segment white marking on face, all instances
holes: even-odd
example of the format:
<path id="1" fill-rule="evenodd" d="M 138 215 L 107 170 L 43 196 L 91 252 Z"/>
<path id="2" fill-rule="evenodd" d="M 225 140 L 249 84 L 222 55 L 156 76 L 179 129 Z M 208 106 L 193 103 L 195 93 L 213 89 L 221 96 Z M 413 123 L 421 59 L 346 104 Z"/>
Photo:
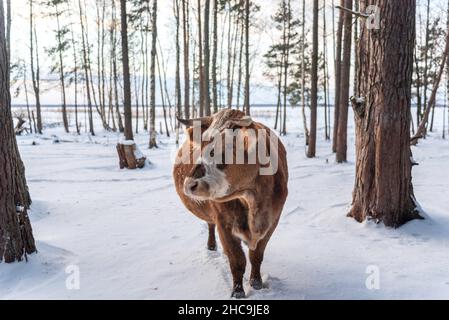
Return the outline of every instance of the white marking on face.
<path id="1" fill-rule="evenodd" d="M 230 185 L 228 181 L 224 172 L 218 169 L 215 164 L 205 164 L 206 173 L 205 176 L 201 179 L 209 185 L 209 189 L 210 195 L 212 199 L 219 199 L 227 196 L 230 189 Z"/>
<path id="2" fill-rule="evenodd" d="M 205 175 L 201 178 L 195 180 L 199 183 L 206 183 L 208 186 L 208 193 L 207 197 L 197 195 L 191 192 L 189 188 L 184 187 L 184 193 L 190 198 L 198 203 L 210 200 L 219 199 L 228 196 L 231 188 L 229 183 L 224 172 L 218 169 L 216 164 L 212 161 L 208 161 L 205 159 L 200 159 L 200 163 L 205 167 Z"/>

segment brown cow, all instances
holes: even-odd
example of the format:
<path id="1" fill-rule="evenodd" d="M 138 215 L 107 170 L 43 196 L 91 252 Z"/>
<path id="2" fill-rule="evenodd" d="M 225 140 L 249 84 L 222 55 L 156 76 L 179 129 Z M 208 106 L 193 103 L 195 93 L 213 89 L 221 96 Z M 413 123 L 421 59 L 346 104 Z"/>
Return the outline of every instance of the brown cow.
<path id="1" fill-rule="evenodd" d="M 215 227 L 216 225 L 224 251 L 228 258 L 234 282 L 232 296 L 236 298 L 244 298 L 243 278 L 246 266 L 246 258 L 240 242 L 245 242 L 249 248 L 249 257 L 252 266 L 250 284 L 256 291 L 262 289 L 263 285 L 260 270 L 267 244 L 278 224 L 287 196 L 288 169 L 285 148 L 274 133 L 262 124 L 255 122 L 240 111 L 227 109 L 212 116 L 194 120 L 178 120 L 189 128 L 186 130 L 187 140 L 179 151 L 173 174 L 177 191 L 186 208 L 195 215 L 209 224 L 209 238 L 207 246 L 209 250 L 216 250 Z M 270 158 L 265 162 L 258 158 L 250 161 L 250 154 L 254 154 L 256 149 L 264 149 L 261 153 Z M 243 150 L 245 160 L 238 162 L 237 154 Z M 237 133 L 229 142 L 225 136 L 231 132 Z M 225 150 L 231 154 L 229 163 Z M 240 138 L 241 144 L 233 143 Z M 262 175 L 263 169 L 268 169 Z M 269 167 L 273 170 L 270 174 Z"/>

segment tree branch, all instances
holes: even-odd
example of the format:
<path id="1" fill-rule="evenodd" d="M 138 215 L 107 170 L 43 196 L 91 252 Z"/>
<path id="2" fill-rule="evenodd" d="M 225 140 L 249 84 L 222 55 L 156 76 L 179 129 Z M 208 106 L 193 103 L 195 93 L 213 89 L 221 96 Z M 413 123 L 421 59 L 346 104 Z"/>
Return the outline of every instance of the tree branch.
<path id="1" fill-rule="evenodd" d="M 346 12 L 351 14 L 359 18 L 361 18 L 366 19 L 371 17 L 371 15 L 367 14 L 362 14 L 364 13 L 354 11 L 346 8 L 339 5 L 336 5 L 335 8 Z"/>

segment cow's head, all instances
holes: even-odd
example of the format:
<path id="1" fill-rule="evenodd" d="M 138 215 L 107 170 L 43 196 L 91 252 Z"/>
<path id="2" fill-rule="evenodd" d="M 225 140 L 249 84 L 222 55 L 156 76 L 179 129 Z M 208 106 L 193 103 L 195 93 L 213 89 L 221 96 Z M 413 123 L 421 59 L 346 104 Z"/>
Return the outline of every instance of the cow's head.
<path id="1" fill-rule="evenodd" d="M 188 173 L 183 185 L 185 195 L 196 201 L 224 201 L 249 188 L 259 173 L 259 166 L 258 161 L 250 160 L 249 151 L 256 150 L 255 146 L 257 138 L 253 136 L 253 120 L 242 112 L 234 110 L 224 110 L 212 116 L 191 120 L 177 119 L 182 123 L 190 128 L 187 129 L 188 144 L 194 150 L 192 170 Z"/>

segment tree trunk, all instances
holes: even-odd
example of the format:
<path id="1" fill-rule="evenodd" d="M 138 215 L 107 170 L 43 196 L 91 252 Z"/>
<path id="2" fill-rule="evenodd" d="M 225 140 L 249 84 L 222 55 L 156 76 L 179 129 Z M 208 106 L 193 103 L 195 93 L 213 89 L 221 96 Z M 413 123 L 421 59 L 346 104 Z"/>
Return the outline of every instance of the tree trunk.
<path id="1" fill-rule="evenodd" d="M 339 91 L 341 80 L 341 63 L 342 49 L 343 29 L 343 25 L 345 13 L 341 10 L 339 14 L 339 19 L 337 28 L 336 47 L 335 72 L 335 91 L 334 114 L 333 142 L 333 146 L 332 148 L 334 153 L 338 152 L 337 151 L 338 137 L 339 109 L 340 105 L 340 89 Z M 340 0 L 340 5 L 343 7 L 345 3 L 345 0 Z"/>
<path id="2" fill-rule="evenodd" d="M 124 91 L 124 105 L 125 125 L 125 129 L 124 134 L 126 140 L 133 140 L 132 120 L 131 99 L 131 87 L 130 76 L 129 55 L 128 44 L 127 17 L 126 0 L 120 0 L 121 8 L 121 32 L 122 54 L 123 73 Z"/>
<path id="3" fill-rule="evenodd" d="M 10 66 L 11 64 L 11 29 L 12 23 L 11 0 L 6 0 L 6 20 L 7 18 L 6 25 L 6 37 L 7 57 L 7 61 Z"/>
<path id="4" fill-rule="evenodd" d="M 214 0 L 213 15 L 213 44 L 212 67 L 212 101 L 214 113 L 218 112 L 218 102 L 217 79 L 217 66 L 218 44 L 218 0 Z"/>
<path id="5" fill-rule="evenodd" d="M 84 22 L 83 16 L 84 16 L 82 7 L 81 0 L 78 1 L 79 7 L 80 19 L 81 31 L 82 43 L 83 59 L 84 71 L 85 75 L 86 89 L 88 108 L 89 133 L 93 136 L 95 135 L 93 120 L 92 104 L 91 97 L 90 84 L 89 80 L 88 59 L 87 50 L 88 50 L 85 37 Z"/>
<path id="6" fill-rule="evenodd" d="M 290 50 L 291 28 L 291 0 L 287 0 L 286 29 L 286 36 L 284 46 L 285 44 L 284 67 L 284 80 L 283 103 L 283 116 L 282 131 L 282 135 L 287 135 L 287 107 L 288 85 L 288 72 L 289 66 Z"/>
<path id="7" fill-rule="evenodd" d="M 306 4 L 305 0 L 303 0 L 302 9 L 302 34 L 301 57 L 301 75 L 302 79 L 301 92 L 302 114 L 304 131 L 306 146 L 310 145 L 309 144 L 309 138 L 310 134 L 308 128 L 307 118 L 306 111 L 306 93 L 305 95 L 306 79 L 305 61 L 306 41 L 305 23 L 306 15 Z"/>
<path id="8" fill-rule="evenodd" d="M 29 123 L 29 127 L 30 133 L 33 133 L 33 130 L 31 113 L 29 100 L 27 80 L 27 69 L 26 64 L 24 61 L 24 66 L 23 81 L 24 91 L 26 102 L 27 114 Z"/>
<path id="9" fill-rule="evenodd" d="M 233 32 L 232 25 L 232 14 L 231 7 L 232 9 L 232 4 L 233 3 L 229 2 L 228 22 L 227 39 L 228 48 L 227 49 L 228 56 L 227 63 L 227 82 L 226 80 L 227 86 L 227 106 L 228 108 L 232 108 L 232 97 L 233 85 L 231 79 L 232 64 L 233 56 L 232 57 L 233 51 L 232 45 L 233 41 L 233 37 L 232 32 Z"/>
<path id="10" fill-rule="evenodd" d="M 349 100 L 350 80 L 351 62 L 352 40 L 352 14 L 347 12 L 344 15 L 344 29 L 343 52 L 343 59 L 341 67 L 340 97 L 339 116 L 338 127 L 337 144 L 336 161 L 339 163 L 347 162 L 347 137 L 348 115 Z M 347 9 L 352 10 L 353 4 L 353 0 L 345 0 L 345 6 Z"/>
<path id="11" fill-rule="evenodd" d="M 165 98 L 169 99 L 168 95 L 165 95 L 164 90 L 164 86 L 162 76 L 162 70 L 161 70 L 159 54 L 156 55 L 157 66 L 159 78 L 160 93 L 161 95 L 163 112 L 164 122 L 166 135 L 169 139 L 170 135 L 167 117 L 167 111 L 166 107 Z M 161 129 L 161 134 L 163 134 L 163 132 Z"/>
<path id="12" fill-rule="evenodd" d="M 323 75 L 324 79 L 323 84 L 324 105 L 325 123 L 325 138 L 327 141 L 330 140 L 330 113 L 328 113 L 329 107 L 328 82 L 329 78 L 328 69 L 328 62 L 327 39 L 327 25 L 326 12 L 326 8 L 324 5 L 323 10 Z"/>
<path id="13" fill-rule="evenodd" d="M 413 65 L 413 55 L 415 39 L 415 22 L 416 0 L 362 0 L 361 5 L 362 12 L 368 5 L 377 5 L 382 19 L 382 27 L 377 30 L 370 30 L 363 23 L 358 48 L 359 70 L 357 75 L 359 91 L 362 98 L 353 101 L 355 111 L 356 133 L 356 180 L 353 195 L 353 205 L 349 215 L 359 222 L 369 219 L 384 223 L 388 227 L 399 227 L 412 219 L 419 218 L 413 192 L 412 179 L 412 167 L 410 143 L 410 124 L 411 92 Z"/>
<path id="14" fill-rule="evenodd" d="M 204 87 L 205 89 L 204 80 L 204 63 L 203 58 L 204 54 L 203 37 L 203 25 L 202 23 L 201 0 L 197 0 L 197 7 L 198 29 L 198 44 L 199 48 L 198 52 L 199 64 L 199 103 L 200 101 L 199 110 L 199 116 L 202 117 L 204 116 L 205 106 L 205 100 Z M 210 0 L 206 0 L 206 2 L 208 1 Z"/>
<path id="15" fill-rule="evenodd" d="M 157 134 L 155 125 L 156 109 L 156 71 L 157 37 L 157 0 L 153 0 L 152 17 L 152 36 L 151 59 L 151 83 L 150 94 L 151 98 L 150 103 L 150 138 L 149 147 L 150 149 L 157 148 L 156 137 Z"/>
<path id="16" fill-rule="evenodd" d="M 319 0 L 314 0 L 313 5 L 313 42 L 312 65 L 312 70 L 311 105 L 311 117 L 310 134 L 308 150 L 307 155 L 308 158 L 314 158 L 316 155 L 316 148 L 317 126 L 317 117 L 318 95 L 318 34 L 319 7 Z"/>
<path id="17" fill-rule="evenodd" d="M 70 31 L 71 39 L 70 39 L 72 46 L 73 59 L 74 67 L 74 101 L 76 129 L 77 134 L 80 135 L 80 129 L 78 117 L 78 55 L 75 38 L 74 32 L 73 23 L 70 23 Z M 70 10 L 70 5 L 67 1 L 67 9 Z"/>
<path id="18" fill-rule="evenodd" d="M 183 18 L 183 30 L 184 52 L 184 116 L 186 119 L 190 119 L 190 65 L 189 58 L 190 52 L 189 54 L 190 49 L 189 22 L 189 0 L 182 0 Z"/>
<path id="19" fill-rule="evenodd" d="M 358 67 L 357 50 L 357 46 L 359 34 L 359 19 L 355 19 L 354 24 L 354 74 L 356 75 L 358 71 L 359 65 Z M 354 76 L 353 81 L 353 95 L 357 97 L 359 95 L 357 91 L 358 90 L 358 86 L 357 82 L 358 80 L 356 76 Z M 359 12 L 360 8 L 360 0 L 354 0 L 354 8 L 355 12 Z"/>
<path id="20" fill-rule="evenodd" d="M 245 5 L 245 29 L 244 27 L 245 33 L 245 90 L 244 107 L 244 111 L 246 115 L 251 115 L 250 106 L 250 55 L 249 51 L 250 41 L 249 33 L 250 25 L 250 0 L 246 0 Z"/>
<path id="21" fill-rule="evenodd" d="M 175 84 L 175 95 L 176 99 L 175 103 L 176 107 L 176 113 L 181 116 L 182 114 L 181 108 L 182 102 L 181 89 L 180 66 L 180 58 L 181 60 L 180 53 L 180 11 L 179 0 L 173 0 L 175 20 L 176 20 L 176 63 Z"/>
<path id="22" fill-rule="evenodd" d="M 204 74 L 203 79 L 204 106 L 204 112 L 206 116 L 211 116 L 211 109 L 210 86 L 209 82 L 210 80 L 210 43 L 209 38 L 210 38 L 209 34 L 210 24 L 210 1 L 208 0 L 205 2 L 204 15 L 204 66 L 203 70 Z"/>
<path id="23" fill-rule="evenodd" d="M 124 133 L 124 128 L 123 123 L 120 111 L 120 107 L 118 89 L 118 75 L 117 58 L 116 41 L 117 43 L 116 34 L 116 28 L 112 25 L 111 29 L 112 47 L 111 45 L 112 65 L 114 93 L 114 99 L 117 118 L 118 125 L 119 129 L 119 132 Z M 115 0 L 111 0 L 112 2 L 112 19 L 115 26 L 117 24 L 116 9 L 116 5 Z"/>
<path id="24" fill-rule="evenodd" d="M 34 48 L 36 42 L 37 44 L 37 39 L 34 39 L 35 37 L 34 14 L 33 9 L 33 0 L 30 0 L 30 63 L 33 88 L 35 96 L 36 112 L 36 119 L 37 133 L 42 135 L 42 128 L 43 130 L 42 122 L 41 109 L 40 98 L 39 67 L 38 57 L 36 62 L 37 66 L 35 68 L 35 50 L 36 52 L 36 58 L 38 55 L 38 47 Z"/>
<path id="25" fill-rule="evenodd" d="M 58 51 L 59 65 L 60 76 L 62 99 L 62 111 L 63 123 L 66 133 L 69 133 L 69 126 L 67 114 L 66 92 L 65 83 L 65 76 L 64 67 L 63 52 L 64 48 L 62 42 L 61 32 L 60 19 L 61 14 L 58 9 L 58 5 L 56 3 L 55 8 L 56 12 L 57 30 Z"/>
<path id="26" fill-rule="evenodd" d="M 424 101 L 424 110 L 426 110 L 428 105 L 428 98 L 429 76 L 429 56 L 430 30 L 430 0 L 427 0 L 426 26 L 424 54 L 424 77 L 423 81 L 424 91 L 423 97 Z M 420 120 L 418 120 L 419 124 Z"/>
<path id="27" fill-rule="evenodd" d="M 242 31 L 240 35 L 239 57 L 238 60 L 239 65 L 238 70 L 237 91 L 236 101 L 237 103 L 237 110 L 240 110 L 241 95 L 242 91 L 243 69 L 243 59 L 244 43 L 244 39 L 245 33 Z"/>
<path id="28" fill-rule="evenodd" d="M 0 114 L 0 156 L 0 193 L 0 260 L 9 263 L 22 260 L 28 254 L 36 252 L 35 243 L 30 222 L 26 211 L 30 207 L 31 203 L 26 182 L 24 166 L 20 156 L 14 132 L 11 111 L 11 100 L 9 84 L 10 65 L 9 67 L 5 29 L 3 0 L 0 4 Z"/>

